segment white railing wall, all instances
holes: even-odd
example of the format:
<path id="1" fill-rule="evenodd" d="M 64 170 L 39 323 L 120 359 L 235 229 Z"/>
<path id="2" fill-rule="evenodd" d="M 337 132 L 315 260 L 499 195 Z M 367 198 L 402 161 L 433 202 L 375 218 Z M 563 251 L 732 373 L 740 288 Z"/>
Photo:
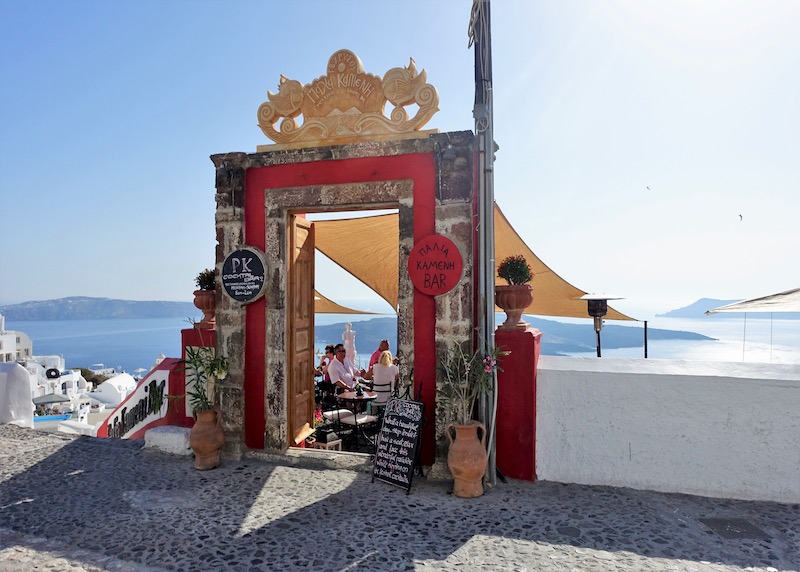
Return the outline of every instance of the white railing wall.
<path id="1" fill-rule="evenodd" d="M 641 360 L 552 357 L 544 356 L 539 362 L 537 388 L 536 473 L 539 480 L 624 487 L 728 498 L 800 503 L 800 365 L 701 362 L 678 360 Z"/>

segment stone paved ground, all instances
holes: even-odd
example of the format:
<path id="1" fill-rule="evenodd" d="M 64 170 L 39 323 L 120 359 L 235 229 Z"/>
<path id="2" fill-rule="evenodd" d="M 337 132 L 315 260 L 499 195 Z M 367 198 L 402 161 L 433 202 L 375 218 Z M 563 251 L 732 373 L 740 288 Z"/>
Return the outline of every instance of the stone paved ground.
<path id="1" fill-rule="evenodd" d="M 229 461 L 215 471 L 194 471 L 191 460 L 141 449 L 141 442 L 104 440 L 45 433 L 0 424 L 0 571 L 296 570 L 380 570 L 627 571 L 676 570 L 702 572 L 744 570 L 782 571 L 800 569 L 800 505 L 735 501 L 603 487 L 512 481 L 500 483 L 480 499 L 465 500 L 451 496 L 449 482 L 416 478 L 410 495 L 358 471 L 305 468 L 255 460 Z M 705 519 L 739 519 L 718 522 Z"/>

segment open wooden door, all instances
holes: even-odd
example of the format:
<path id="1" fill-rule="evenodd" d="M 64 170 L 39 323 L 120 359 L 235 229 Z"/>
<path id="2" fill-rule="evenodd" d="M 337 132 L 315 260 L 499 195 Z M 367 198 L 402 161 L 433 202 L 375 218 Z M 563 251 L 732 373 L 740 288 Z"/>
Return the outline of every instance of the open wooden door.
<path id="1" fill-rule="evenodd" d="M 290 228 L 290 248 L 287 295 L 288 340 L 287 359 L 289 363 L 287 379 L 289 446 L 298 445 L 313 432 L 314 398 L 313 384 L 314 354 L 314 230 L 311 222 L 299 216 L 292 216 Z"/>

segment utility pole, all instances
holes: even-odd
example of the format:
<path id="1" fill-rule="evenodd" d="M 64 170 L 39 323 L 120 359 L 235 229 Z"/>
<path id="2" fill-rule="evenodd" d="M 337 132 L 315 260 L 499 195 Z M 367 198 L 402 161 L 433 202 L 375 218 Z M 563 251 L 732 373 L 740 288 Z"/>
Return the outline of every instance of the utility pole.
<path id="1" fill-rule="evenodd" d="M 470 39 L 469 46 L 474 45 L 475 79 L 475 96 L 473 113 L 479 145 L 478 166 L 478 263 L 478 344 L 488 356 L 493 350 L 495 322 L 494 283 L 495 256 L 494 251 L 494 198 L 493 169 L 495 146 L 493 135 L 493 105 L 490 0 L 473 0 L 468 33 Z M 485 478 L 491 486 L 496 485 L 495 428 L 497 398 L 497 376 L 495 372 L 493 380 L 493 391 L 491 396 L 481 404 L 481 415 L 488 429 L 487 439 L 489 459 Z"/>

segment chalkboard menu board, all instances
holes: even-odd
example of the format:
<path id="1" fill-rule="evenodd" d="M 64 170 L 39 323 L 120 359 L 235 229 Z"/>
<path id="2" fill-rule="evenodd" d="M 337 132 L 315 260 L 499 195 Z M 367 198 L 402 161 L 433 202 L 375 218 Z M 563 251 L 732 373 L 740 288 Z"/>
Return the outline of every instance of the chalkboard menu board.
<path id="1" fill-rule="evenodd" d="M 420 402 L 397 399 L 390 399 L 385 407 L 383 422 L 378 440 L 373 468 L 372 481 L 376 479 L 405 488 L 408 495 L 410 490 L 416 455 L 419 446 L 424 404 Z"/>
<path id="2" fill-rule="evenodd" d="M 221 279 L 224 289 L 229 296 L 235 300 L 245 303 L 250 302 L 258 298 L 263 291 L 265 283 L 265 266 L 262 253 L 253 247 L 243 247 L 229 254 L 223 262 Z"/>

